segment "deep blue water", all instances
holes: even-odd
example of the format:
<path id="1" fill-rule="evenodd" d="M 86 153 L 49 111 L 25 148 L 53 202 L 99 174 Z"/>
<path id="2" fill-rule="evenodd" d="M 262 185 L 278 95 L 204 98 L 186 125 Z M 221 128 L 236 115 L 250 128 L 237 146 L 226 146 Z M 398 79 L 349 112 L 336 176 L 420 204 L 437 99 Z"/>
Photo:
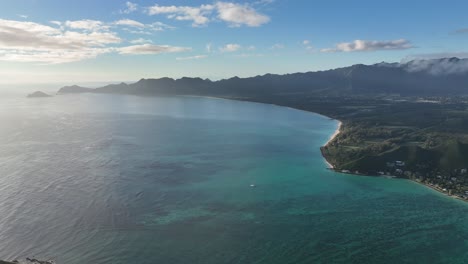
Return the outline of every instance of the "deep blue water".
<path id="1" fill-rule="evenodd" d="M 11 95 L 0 100 L 0 259 L 32 257 L 56 259 L 58 263 L 76 264 L 82 263 L 301 263 L 468 263 L 468 207 L 466 203 L 452 199 L 410 181 L 336 174 L 328 170 L 319 150 L 336 128 L 337 122 L 315 114 L 275 106 L 206 98 L 152 98 L 87 94 L 38 99 L 28 99 Z"/>

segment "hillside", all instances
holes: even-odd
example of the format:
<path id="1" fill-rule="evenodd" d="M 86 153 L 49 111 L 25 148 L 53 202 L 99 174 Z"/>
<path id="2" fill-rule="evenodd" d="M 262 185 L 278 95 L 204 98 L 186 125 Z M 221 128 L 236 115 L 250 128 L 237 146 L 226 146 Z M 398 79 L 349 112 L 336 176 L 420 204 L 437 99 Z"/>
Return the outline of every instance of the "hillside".
<path id="1" fill-rule="evenodd" d="M 365 65 L 359 64 L 348 67 L 324 71 L 279 75 L 269 74 L 247 78 L 241 78 L 235 77 L 218 81 L 213 81 L 206 79 L 184 77 L 180 79 L 165 78 L 155 79 L 144 79 L 132 84 L 125 83 L 110 85 L 95 89 L 73 86 L 64 87 L 59 90 L 59 94 L 91 92 L 102 93 L 117 93 L 143 95 L 199 95 L 222 96 L 236 96 L 240 97 L 251 96 L 289 94 L 325 95 L 329 96 L 350 95 L 374 96 L 381 95 L 424 96 L 468 95 L 468 59 L 449 58 L 434 60 L 415 60 L 405 63 L 380 63 L 372 65 Z"/>

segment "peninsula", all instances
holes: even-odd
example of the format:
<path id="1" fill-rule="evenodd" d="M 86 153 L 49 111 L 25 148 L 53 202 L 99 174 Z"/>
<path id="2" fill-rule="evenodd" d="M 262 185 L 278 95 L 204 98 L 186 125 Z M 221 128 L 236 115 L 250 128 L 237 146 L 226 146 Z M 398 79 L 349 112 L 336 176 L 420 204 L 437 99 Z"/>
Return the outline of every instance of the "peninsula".
<path id="1" fill-rule="evenodd" d="M 357 65 L 325 71 L 277 75 L 269 74 L 248 78 L 237 77 L 216 81 L 198 78 L 180 78 L 143 79 L 133 84 L 119 83 L 93 89 L 76 86 L 62 87 L 57 94 L 84 93 L 102 93 L 125 94 L 144 96 L 174 96 L 185 95 L 206 96 L 273 104 L 319 113 L 342 122 L 339 133 L 320 150 L 328 162 L 339 172 L 363 175 L 385 175 L 410 179 L 428 185 L 435 189 L 468 201 L 468 59 L 445 58 L 432 60 L 416 60 L 403 63 L 380 63 L 372 65 Z"/>

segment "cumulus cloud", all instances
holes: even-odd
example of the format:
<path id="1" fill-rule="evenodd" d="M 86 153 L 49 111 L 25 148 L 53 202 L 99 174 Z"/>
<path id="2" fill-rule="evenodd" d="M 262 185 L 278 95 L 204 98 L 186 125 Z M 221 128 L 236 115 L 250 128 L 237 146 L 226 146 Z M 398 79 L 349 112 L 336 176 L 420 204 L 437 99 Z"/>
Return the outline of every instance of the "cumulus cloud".
<path id="1" fill-rule="evenodd" d="M 54 21 L 58 28 L 33 22 L 8 20 L 0 19 L 0 60 L 5 61 L 28 62 L 33 62 L 47 64 L 55 64 L 72 62 L 95 58 L 99 55 L 107 53 L 134 54 L 153 54 L 179 52 L 191 49 L 164 45 L 160 46 L 146 44 L 127 47 L 115 47 L 122 43 L 122 39 L 114 32 L 110 31 L 104 22 L 91 20 L 67 21 L 63 23 L 58 21 Z"/>
<path id="2" fill-rule="evenodd" d="M 228 44 L 220 48 L 220 51 L 223 52 L 235 52 L 241 49 L 242 48 L 241 45 L 237 44 Z"/>
<path id="3" fill-rule="evenodd" d="M 68 21 L 65 22 L 65 26 L 72 29 L 81 29 L 89 31 L 95 31 L 108 30 L 109 26 L 104 24 L 102 21 L 93 20 L 89 20 L 88 19 L 84 20 Z"/>
<path id="4" fill-rule="evenodd" d="M 188 60 L 196 60 L 203 59 L 209 57 L 206 55 L 194 55 L 196 56 L 182 57 L 178 57 L 175 59 L 181 61 Z"/>
<path id="5" fill-rule="evenodd" d="M 182 6 L 162 6 L 156 5 L 148 8 L 148 14 L 153 15 L 166 14 L 168 18 L 177 20 L 186 21 L 193 21 L 192 26 L 201 26 L 206 24 L 210 21 L 209 17 L 208 17 L 214 8 L 214 5 L 202 5 L 198 7 Z"/>
<path id="6" fill-rule="evenodd" d="M 114 22 L 114 25 L 125 26 L 135 27 L 139 28 L 143 28 L 146 26 L 142 23 L 134 20 L 128 19 L 123 19 Z"/>
<path id="7" fill-rule="evenodd" d="M 257 27 L 269 22 L 270 18 L 268 16 L 258 13 L 251 5 L 226 2 L 217 2 L 211 5 L 189 6 L 165 6 L 155 5 L 147 8 L 147 13 L 150 15 L 166 15 L 169 19 L 173 19 L 183 21 L 192 21 L 192 26 L 196 27 L 205 25 L 216 18 L 228 23 L 231 27 L 238 27 L 242 26 Z"/>
<path id="8" fill-rule="evenodd" d="M 67 31 L 63 32 L 59 29 L 32 22 L 24 22 L 0 19 L 0 49 L 9 49 L 13 50 L 24 49 L 30 50 L 59 49 L 78 49 L 88 47 L 103 46 L 107 44 L 120 43 L 121 39 L 114 33 L 110 32 L 87 32 Z"/>
<path id="9" fill-rule="evenodd" d="M 190 48 L 184 47 L 180 47 L 165 45 L 141 44 L 143 45 L 136 45 L 125 47 L 119 48 L 117 49 L 120 54 L 125 54 L 144 55 L 153 54 L 170 53 L 174 53 L 190 51 L 192 49 Z"/>
<path id="10" fill-rule="evenodd" d="M 129 14 L 134 12 L 138 10 L 138 5 L 135 3 L 134 3 L 127 1 L 126 4 L 126 8 L 120 11 L 121 14 Z"/>
<path id="11" fill-rule="evenodd" d="M 230 26 L 237 27 L 244 25 L 251 27 L 257 27 L 267 23 L 271 20 L 268 16 L 259 13 L 253 8 L 246 4 L 243 5 L 235 3 L 219 2 L 216 5 L 218 13 L 218 18 L 230 24 Z"/>
<path id="12" fill-rule="evenodd" d="M 401 50 L 413 48 L 412 44 L 408 40 L 402 39 L 397 40 L 383 41 L 376 41 L 356 40 L 352 42 L 346 42 L 337 44 L 336 47 L 332 48 L 322 49 L 321 52 L 358 52 L 384 50 Z"/>

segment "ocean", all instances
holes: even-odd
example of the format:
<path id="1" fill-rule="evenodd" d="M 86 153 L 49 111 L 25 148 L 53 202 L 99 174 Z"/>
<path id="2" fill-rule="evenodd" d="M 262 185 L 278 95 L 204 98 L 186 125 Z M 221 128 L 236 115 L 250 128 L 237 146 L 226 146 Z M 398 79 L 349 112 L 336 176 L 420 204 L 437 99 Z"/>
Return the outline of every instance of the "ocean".
<path id="1" fill-rule="evenodd" d="M 271 105 L 197 97 L 142 97 L 122 95 L 81 94 L 29 99 L 17 94 L 9 94 L 0 98 L 0 259 L 35 257 L 67 264 L 98 263 L 175 263 L 265 263 L 269 264 L 304 263 L 468 263 L 468 204 L 451 198 L 410 181 L 394 179 L 345 175 L 329 171 L 319 149 L 337 129 L 338 122 L 316 114 Z"/>

